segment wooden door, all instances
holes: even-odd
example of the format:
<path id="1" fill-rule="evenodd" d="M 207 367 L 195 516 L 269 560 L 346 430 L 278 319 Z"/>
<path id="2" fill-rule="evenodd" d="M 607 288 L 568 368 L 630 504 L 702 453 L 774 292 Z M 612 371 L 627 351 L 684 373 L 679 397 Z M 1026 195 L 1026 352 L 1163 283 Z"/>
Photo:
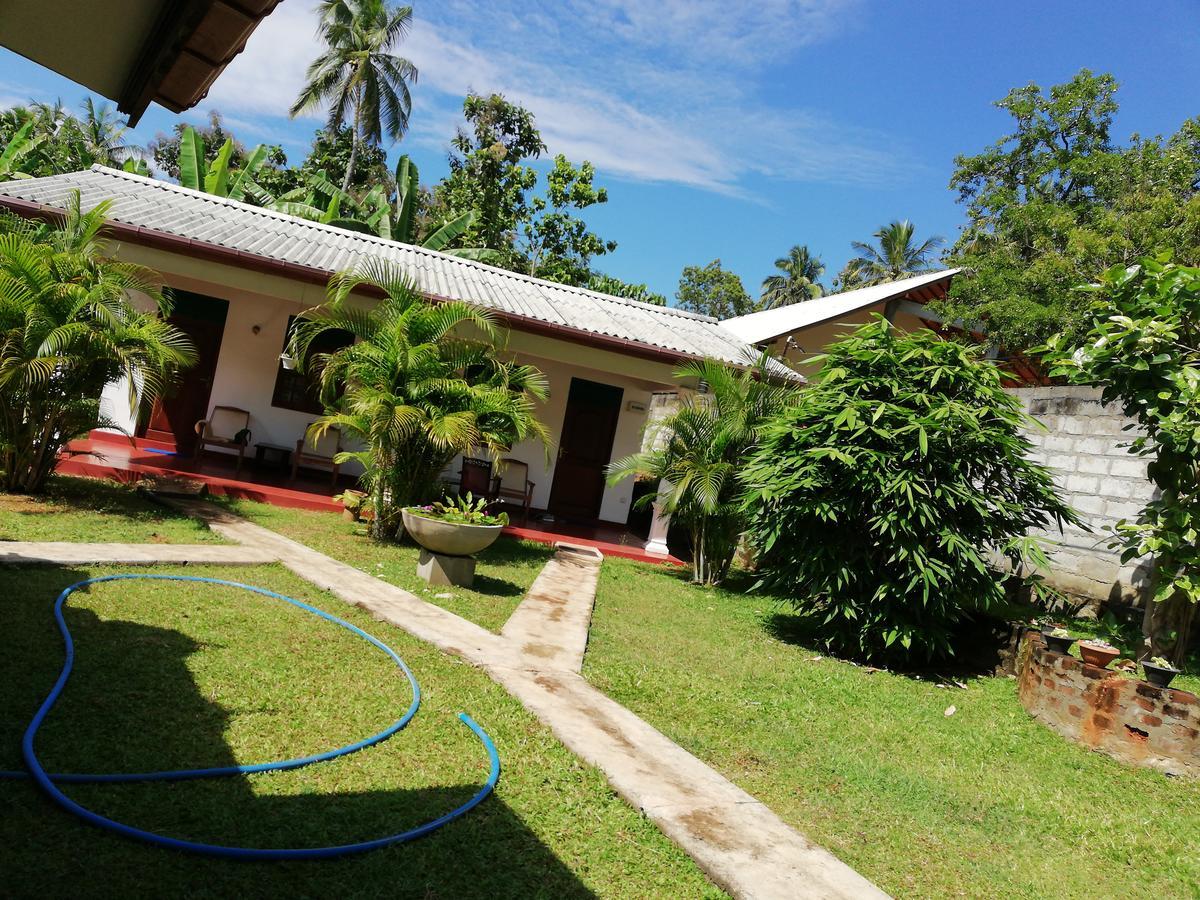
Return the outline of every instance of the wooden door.
<path id="1" fill-rule="evenodd" d="M 605 483 L 605 468 L 611 460 L 612 448 L 623 396 L 623 389 L 574 377 L 571 382 L 548 509 L 553 513 L 564 518 L 595 520 L 599 516 Z"/>
<path id="2" fill-rule="evenodd" d="M 197 364 L 182 373 L 179 380 L 164 396 L 157 399 L 139 432 L 141 436 L 161 441 L 174 442 L 178 452 L 189 455 L 194 449 L 196 435 L 194 429 L 196 422 L 206 417 L 228 309 L 228 302 L 185 291 L 174 291 L 175 307 L 168 321 L 189 336 L 199 356 Z"/>

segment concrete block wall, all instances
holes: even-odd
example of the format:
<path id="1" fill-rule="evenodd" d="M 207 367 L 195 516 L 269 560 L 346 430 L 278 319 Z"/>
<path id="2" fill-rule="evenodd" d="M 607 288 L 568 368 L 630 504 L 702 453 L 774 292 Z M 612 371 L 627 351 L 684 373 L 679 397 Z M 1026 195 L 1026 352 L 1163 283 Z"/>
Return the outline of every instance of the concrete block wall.
<path id="1" fill-rule="evenodd" d="M 1125 762 L 1153 768 L 1171 775 L 1200 776 L 1200 698 L 1189 692 L 1171 688 L 1160 688 L 1046 648 L 1040 633 L 1027 632 L 1021 651 L 1018 687 L 1019 701 L 1032 716 L 1062 736 Z"/>
<path id="2" fill-rule="evenodd" d="M 1146 475 L 1146 460 L 1131 455 L 1125 446 L 1138 432 L 1124 429 L 1131 423 L 1116 406 L 1101 403 L 1099 389 L 1075 386 L 1017 387 L 1009 391 L 1020 399 L 1027 412 L 1044 426 L 1026 431 L 1033 446 L 1031 458 L 1049 467 L 1063 499 L 1077 511 L 1091 531 L 1072 526 L 1043 533 L 1054 544 L 1048 547 L 1053 567 L 1046 580 L 1061 590 L 1086 601 L 1140 603 L 1149 593 L 1152 561 L 1146 558 L 1121 565 L 1119 551 L 1107 547 L 1113 525 L 1122 518 L 1134 519 L 1153 494 L 1153 487 Z"/>

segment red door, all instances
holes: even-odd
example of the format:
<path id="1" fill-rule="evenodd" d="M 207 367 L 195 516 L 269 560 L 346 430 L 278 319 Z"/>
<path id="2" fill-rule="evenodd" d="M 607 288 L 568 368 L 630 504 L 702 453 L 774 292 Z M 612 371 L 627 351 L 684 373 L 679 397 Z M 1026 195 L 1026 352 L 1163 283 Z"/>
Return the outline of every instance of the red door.
<path id="1" fill-rule="evenodd" d="M 550 512 L 565 518 L 593 520 L 598 518 L 605 485 L 605 468 L 611 460 L 612 448 L 623 396 L 623 389 L 573 377 L 571 383 L 549 503 Z"/>
<path id="2" fill-rule="evenodd" d="M 146 438 L 175 443 L 178 453 L 189 454 L 193 451 L 196 437 L 194 430 L 195 423 L 206 416 L 228 309 L 228 302 L 177 289 L 174 293 L 175 308 L 168 320 L 190 337 L 199 357 L 196 366 L 181 373 L 178 383 L 168 390 L 168 394 L 156 400 L 139 433 Z"/>

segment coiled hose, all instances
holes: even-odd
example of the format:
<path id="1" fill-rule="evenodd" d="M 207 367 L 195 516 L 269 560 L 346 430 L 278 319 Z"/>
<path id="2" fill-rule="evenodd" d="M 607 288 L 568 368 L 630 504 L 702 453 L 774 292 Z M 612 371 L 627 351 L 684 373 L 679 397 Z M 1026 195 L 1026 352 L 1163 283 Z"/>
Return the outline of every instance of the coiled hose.
<path id="1" fill-rule="evenodd" d="M 487 733 L 469 715 L 459 712 L 459 719 L 477 736 L 488 754 L 490 769 L 487 781 L 468 801 L 440 817 L 406 831 L 358 843 L 312 848 L 251 848 L 210 844 L 175 838 L 140 829 L 95 813 L 70 798 L 59 789 L 58 783 L 110 783 L 185 780 L 295 769 L 343 756 L 380 743 L 404 728 L 419 710 L 420 688 L 410 669 L 393 649 L 349 622 L 296 599 L 252 585 L 221 579 L 194 576 L 151 574 L 114 574 L 84 580 L 64 588 L 55 602 L 54 615 L 65 646 L 64 662 L 56 683 L 31 720 L 22 739 L 22 753 L 28 772 L 0 772 L 0 778 L 32 778 L 58 805 L 87 822 L 128 837 L 152 844 L 203 855 L 250 860 L 311 859 L 329 858 L 370 851 L 424 836 L 460 817 L 483 801 L 493 791 L 500 774 L 499 754 Z M 412 700 L 406 712 L 390 726 L 367 738 L 320 754 L 258 764 L 137 773 L 47 774 L 33 747 L 38 729 L 59 698 L 73 670 L 74 642 L 62 612 L 66 602 L 75 590 L 103 582 L 132 579 L 207 583 L 237 588 L 285 602 L 345 628 L 385 652 L 406 676 L 412 689 Z"/>

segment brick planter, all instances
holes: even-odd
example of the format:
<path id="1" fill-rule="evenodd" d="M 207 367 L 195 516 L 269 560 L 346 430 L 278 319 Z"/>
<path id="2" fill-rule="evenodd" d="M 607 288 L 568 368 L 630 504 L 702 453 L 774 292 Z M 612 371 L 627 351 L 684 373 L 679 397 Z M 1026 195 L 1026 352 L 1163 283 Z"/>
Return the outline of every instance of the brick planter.
<path id="1" fill-rule="evenodd" d="M 1159 688 L 1083 662 L 1071 656 L 1046 649 L 1041 634 L 1030 630 L 1024 637 L 1019 668 L 1018 695 L 1023 706 L 1036 719 L 1067 738 L 1128 763 L 1150 767 L 1171 775 L 1200 776 L 1200 698 L 1189 692 L 1171 688 Z"/>

